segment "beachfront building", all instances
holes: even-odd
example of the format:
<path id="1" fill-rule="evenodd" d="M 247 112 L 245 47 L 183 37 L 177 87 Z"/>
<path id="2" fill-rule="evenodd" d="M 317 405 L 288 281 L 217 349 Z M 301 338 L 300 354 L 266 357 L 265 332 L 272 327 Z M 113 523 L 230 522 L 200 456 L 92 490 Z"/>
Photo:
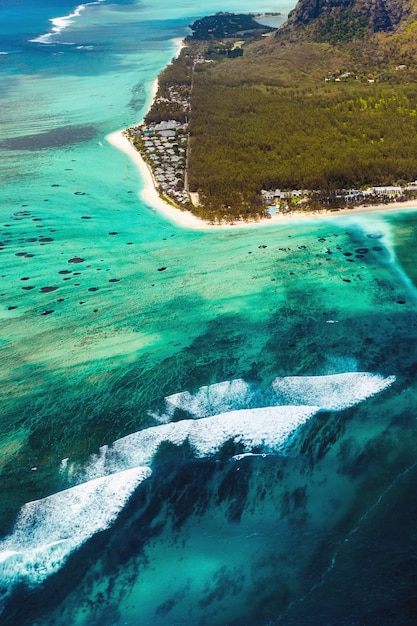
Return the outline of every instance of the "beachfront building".
<path id="1" fill-rule="evenodd" d="M 386 197 L 392 199 L 396 197 L 401 196 L 403 192 L 403 188 L 400 186 L 377 186 L 368 189 L 374 194 L 379 197 Z"/>
<path id="2" fill-rule="evenodd" d="M 175 203 L 184 204 L 189 203 L 189 197 L 185 190 L 186 157 L 188 140 L 188 124 L 182 124 L 175 120 L 168 120 L 129 129 L 127 133 L 134 146 L 138 149 L 144 159 L 151 167 L 155 185 L 160 193 L 169 196 Z"/>

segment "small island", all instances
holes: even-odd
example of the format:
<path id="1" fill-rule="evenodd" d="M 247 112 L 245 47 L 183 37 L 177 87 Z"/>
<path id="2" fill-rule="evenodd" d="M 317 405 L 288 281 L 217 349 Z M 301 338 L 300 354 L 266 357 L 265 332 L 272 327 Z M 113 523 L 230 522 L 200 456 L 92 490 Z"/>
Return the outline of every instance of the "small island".
<path id="1" fill-rule="evenodd" d="M 386 50 L 394 34 L 364 32 L 364 15 L 344 20 L 344 31 L 332 13 L 331 20 L 299 25 L 294 16 L 279 30 L 259 24 L 253 14 L 219 13 L 194 22 L 179 54 L 159 77 L 156 97 L 142 124 L 127 129 L 126 135 L 149 167 L 158 193 L 167 202 L 212 223 L 267 219 L 276 214 L 336 212 L 343 208 L 408 201 L 417 197 L 417 89 L 413 80 L 417 67 L 414 58 L 405 63 L 402 49 L 396 40 L 397 53 L 381 54 L 381 40 Z M 333 41 L 336 29 L 339 34 L 338 42 Z"/>

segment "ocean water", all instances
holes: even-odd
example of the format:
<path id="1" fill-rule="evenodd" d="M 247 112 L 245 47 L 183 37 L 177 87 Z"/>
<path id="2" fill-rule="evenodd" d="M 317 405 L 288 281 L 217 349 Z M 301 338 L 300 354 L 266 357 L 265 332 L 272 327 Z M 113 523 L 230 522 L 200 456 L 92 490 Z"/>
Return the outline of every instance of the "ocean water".
<path id="1" fill-rule="evenodd" d="M 190 231 L 177 226 L 140 199 L 142 180 L 134 164 L 105 140 L 109 133 L 139 121 L 149 105 L 154 79 L 174 55 L 189 23 L 209 10 L 196 0 L 170 5 L 159 0 L 85 3 L 7 0 L 0 4 L 0 308 L 1 408 L 0 437 L 0 623 L 10 625 L 232 625 L 415 624 L 417 613 L 415 594 L 417 559 L 415 485 L 417 477 L 417 270 L 415 242 L 417 211 L 383 212 L 246 229 Z M 210 3 L 210 10 L 255 10 L 247 0 Z M 288 13 L 294 4 L 265 3 L 255 9 Z"/>

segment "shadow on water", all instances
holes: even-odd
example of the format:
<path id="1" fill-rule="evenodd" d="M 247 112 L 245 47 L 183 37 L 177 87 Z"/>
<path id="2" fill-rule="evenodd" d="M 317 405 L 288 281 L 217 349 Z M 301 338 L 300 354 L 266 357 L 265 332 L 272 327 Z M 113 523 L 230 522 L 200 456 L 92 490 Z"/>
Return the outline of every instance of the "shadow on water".
<path id="1" fill-rule="evenodd" d="M 124 623 L 128 614 L 149 623 L 244 624 L 258 626 L 269 624 L 343 624 L 382 623 L 394 624 L 397 609 L 404 624 L 411 623 L 416 611 L 411 592 L 417 571 L 414 560 L 414 505 L 410 504 L 410 490 L 416 475 L 417 439 L 412 417 L 414 390 L 404 378 L 380 395 L 342 412 L 321 412 L 299 430 L 283 456 L 246 457 L 238 461 L 223 461 L 222 457 L 235 451 L 226 446 L 214 460 L 192 461 L 189 447 L 161 447 L 153 476 L 141 484 L 110 530 L 97 535 L 70 557 L 64 569 L 48 579 L 36 593 L 21 588 L 15 593 L 2 622 L 49 626 L 63 619 L 83 624 L 105 625 Z M 148 598 L 145 584 L 158 589 L 165 568 L 175 568 L 171 595 L 167 589 Z M 219 547 L 223 546 L 221 560 L 204 572 Z M 194 570 L 195 580 L 188 580 Z M 44 613 L 44 606 L 53 607 Z M 373 591 L 377 579 L 378 591 Z"/>

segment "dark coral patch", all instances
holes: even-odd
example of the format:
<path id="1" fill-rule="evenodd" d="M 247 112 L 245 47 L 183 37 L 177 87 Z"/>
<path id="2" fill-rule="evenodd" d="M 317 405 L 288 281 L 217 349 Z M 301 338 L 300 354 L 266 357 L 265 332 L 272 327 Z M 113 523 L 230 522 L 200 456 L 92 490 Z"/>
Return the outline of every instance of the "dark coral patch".
<path id="1" fill-rule="evenodd" d="M 70 263 L 81 263 L 85 261 L 85 259 L 80 257 L 74 257 L 70 259 L 67 261 Z"/>
<path id="2" fill-rule="evenodd" d="M 56 290 L 59 288 L 56 286 L 45 286 L 47 287 L 42 287 L 40 290 L 40 292 L 44 293 L 48 293 Z"/>
<path id="3" fill-rule="evenodd" d="M 98 291 L 99 288 L 95 287 L 90 287 L 88 290 L 88 291 L 93 292 Z"/>

